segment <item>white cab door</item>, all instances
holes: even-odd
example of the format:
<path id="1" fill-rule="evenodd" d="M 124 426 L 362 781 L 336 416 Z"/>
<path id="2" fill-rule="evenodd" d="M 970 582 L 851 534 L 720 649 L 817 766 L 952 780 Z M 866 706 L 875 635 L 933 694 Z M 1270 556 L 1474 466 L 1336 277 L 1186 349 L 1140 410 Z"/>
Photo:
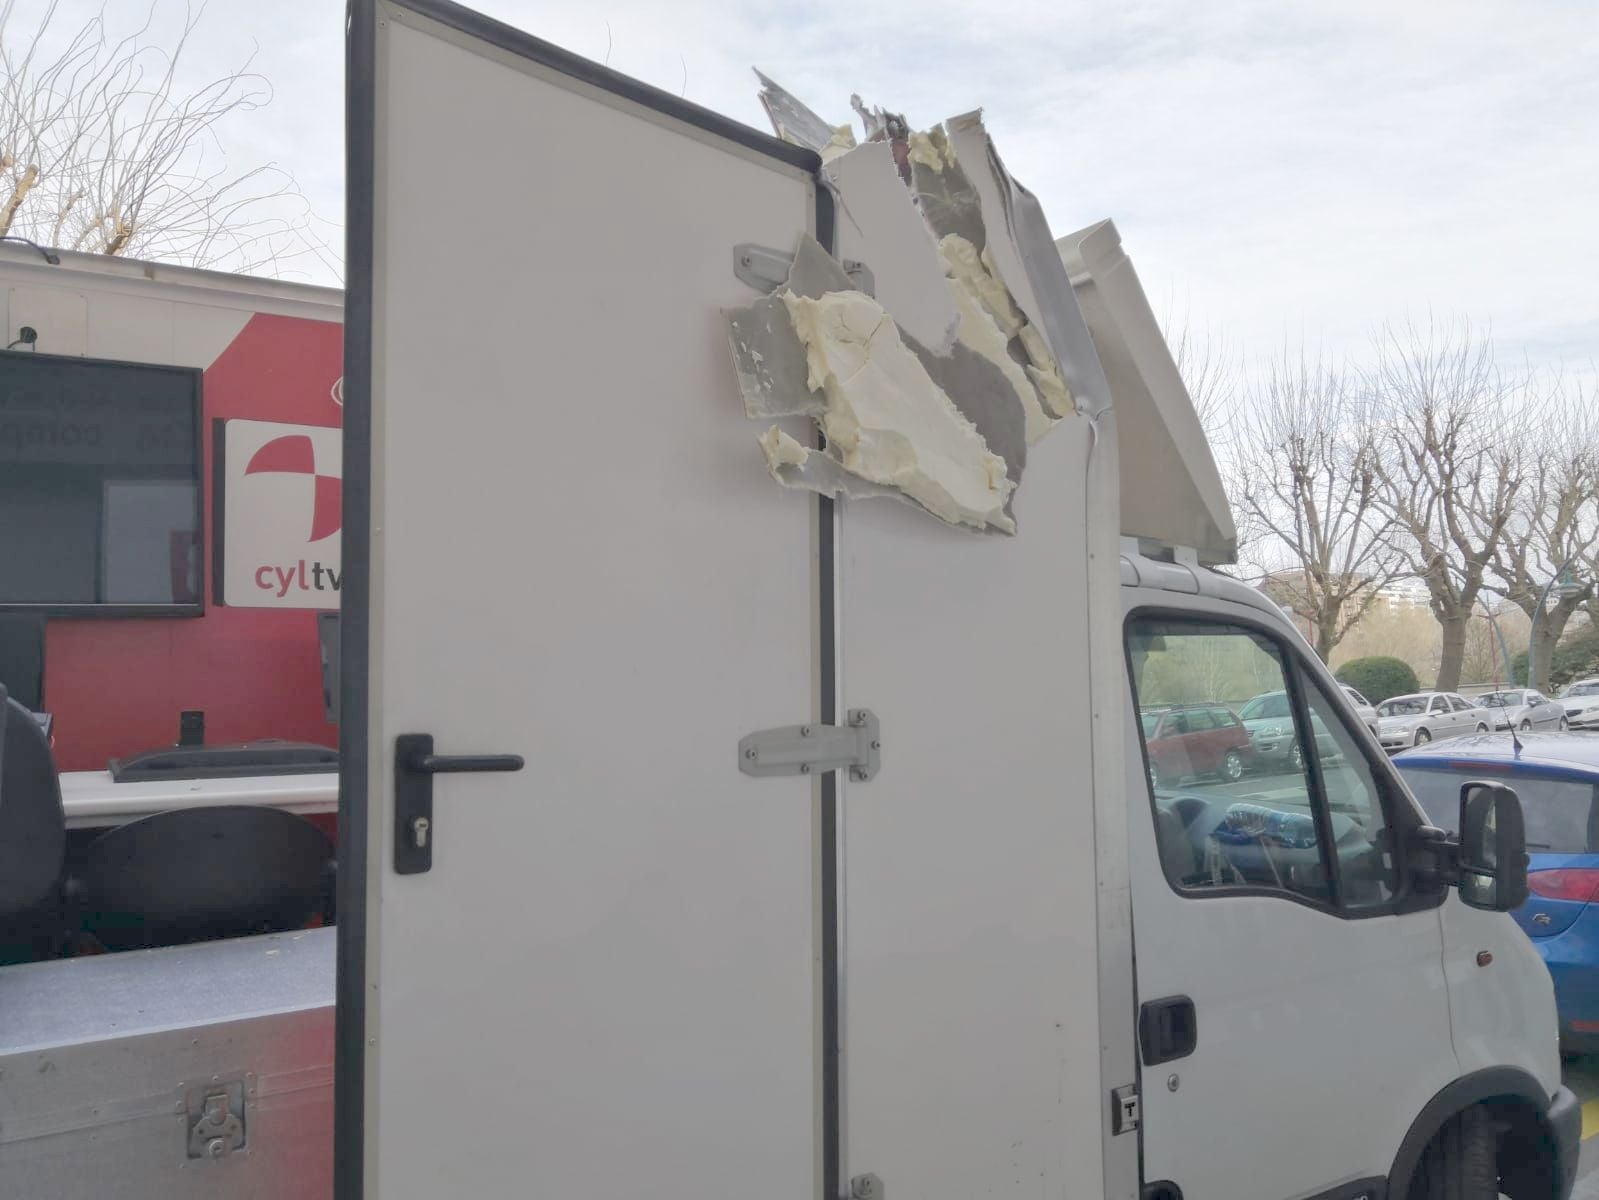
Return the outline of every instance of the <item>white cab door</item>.
<path id="1" fill-rule="evenodd" d="M 1308 667 L 1260 616 L 1221 603 L 1186 599 L 1183 617 L 1172 617 L 1169 593 L 1123 589 L 1131 615 L 1126 633 L 1137 711 L 1127 745 L 1128 810 L 1140 1027 L 1144 1180 L 1176 1184 L 1185 1200 L 1284 1200 L 1385 1176 L 1411 1120 L 1455 1073 L 1437 908 L 1402 913 L 1386 834 L 1395 824 L 1420 822 L 1402 795 L 1383 796 L 1387 765 L 1366 755 L 1367 740 L 1348 727 L 1325 673 Z M 1190 777 L 1186 783 L 1149 789 L 1140 728 L 1160 729 L 1148 714 L 1171 703 L 1240 706 L 1253 696 L 1287 689 L 1294 703 L 1284 728 L 1299 739 L 1306 766 L 1296 771 L 1289 760 L 1256 764 L 1238 783 L 1195 777 L 1170 761 L 1184 749 L 1151 738 L 1148 752 L 1167 761 L 1161 778 Z"/>
<path id="2" fill-rule="evenodd" d="M 362 674 L 343 711 L 367 714 L 346 745 L 346 834 L 365 825 L 365 887 L 342 913 L 341 1035 L 358 1037 L 360 1079 L 341 1080 L 340 1193 L 343 1199 L 534 1196 L 609 1200 L 744 1193 L 809 1200 L 817 1196 L 817 992 L 812 781 L 801 777 L 752 780 L 737 769 L 741 735 L 810 720 L 815 704 L 813 504 L 771 485 L 728 364 L 723 309 L 756 295 L 732 273 L 736 242 L 788 247 L 813 226 L 816 200 L 802 154 L 447 6 L 358 3 L 352 27 L 356 136 L 364 86 L 372 120 L 370 176 L 352 175 L 358 242 L 370 237 L 371 263 L 353 262 L 351 378 L 347 387 L 347 644 Z M 396 847 L 420 836 L 396 809 L 398 739 L 431 734 L 436 756 L 522 755 L 520 772 L 434 774 L 428 870 L 398 874 Z"/>

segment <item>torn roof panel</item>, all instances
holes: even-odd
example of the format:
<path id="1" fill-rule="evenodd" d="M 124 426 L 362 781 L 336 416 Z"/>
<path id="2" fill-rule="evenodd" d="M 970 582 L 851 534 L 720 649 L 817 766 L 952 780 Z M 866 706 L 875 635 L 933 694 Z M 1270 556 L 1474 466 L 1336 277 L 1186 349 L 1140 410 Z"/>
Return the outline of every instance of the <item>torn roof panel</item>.
<path id="1" fill-rule="evenodd" d="M 808 415 L 826 432 L 825 448 L 814 452 L 772 430 L 760 442 L 778 482 L 834 494 L 881 495 L 886 486 L 951 524 L 1014 533 L 1013 502 L 1031 445 L 1079 409 L 1073 383 L 1099 379 L 1091 340 L 1037 204 L 1004 170 L 977 113 L 922 132 L 911 132 L 903 117 L 850 100 L 865 124 L 868 142 L 855 148 L 847 125 L 836 128 L 762 74 L 762 100 L 779 135 L 821 152 L 823 182 L 836 194 L 838 254 L 865 264 L 875 282 L 876 299 L 856 291 L 838 263 L 810 237 L 802 237 L 787 283 L 748 308 L 729 314 L 734 356 L 747 413 L 753 417 Z M 1064 370 L 1061 346 L 1084 359 L 1080 370 Z M 1062 335 L 1062 312 L 1075 320 L 1075 337 Z M 1048 255 L 1042 266 L 1030 261 L 1040 241 Z"/>
<path id="2" fill-rule="evenodd" d="M 1057 245 L 1096 345 L 1114 403 L 1121 476 L 1121 533 L 1194 549 L 1204 565 L 1236 562 L 1237 535 L 1222 482 L 1200 421 L 1114 224 L 1107 220 L 1058 240 Z"/>
<path id="3" fill-rule="evenodd" d="M 959 315 L 944 282 L 944 270 L 933 238 L 896 170 L 891 147 L 885 142 L 867 142 L 827 162 L 822 174 L 838 196 L 835 249 L 840 259 L 865 261 L 871 268 L 875 281 L 875 298 L 894 319 L 899 328 L 936 353 L 946 353 L 955 336 Z"/>

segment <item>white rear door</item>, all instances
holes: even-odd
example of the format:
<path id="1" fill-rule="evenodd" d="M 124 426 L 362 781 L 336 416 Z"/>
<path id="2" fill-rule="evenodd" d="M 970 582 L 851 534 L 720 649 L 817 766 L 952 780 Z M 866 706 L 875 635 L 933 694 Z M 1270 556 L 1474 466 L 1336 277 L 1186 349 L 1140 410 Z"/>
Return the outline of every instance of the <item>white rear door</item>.
<path id="1" fill-rule="evenodd" d="M 755 296 L 732 272 L 736 242 L 788 247 L 816 224 L 809 156 L 442 3 L 356 3 L 351 30 L 352 278 L 346 420 L 347 516 L 338 1172 L 340 1197 L 536 1196 L 596 1200 L 723 1194 L 814 1200 L 818 1190 L 818 991 L 812 780 L 751 779 L 736 769 L 741 734 L 810 720 L 817 708 L 813 502 L 771 484 L 728 364 L 723 308 Z M 520 772 L 397 772 L 405 735 L 431 735 L 434 755 L 522 755 Z M 420 778 L 434 787 L 425 847 L 395 792 Z"/>
<path id="2" fill-rule="evenodd" d="M 1094 642 L 1095 621 L 1115 629 L 1114 541 L 1095 546 L 1086 535 L 1104 495 L 1114 495 L 1114 444 L 1095 443 L 1086 418 L 1071 418 L 1030 450 L 1015 539 L 957 534 L 900 505 L 852 502 L 843 509 L 839 565 L 845 707 L 869 707 L 883 719 L 884 769 L 869 783 L 843 782 L 843 1093 L 846 1176 L 880 1178 L 889 1197 L 1116 1196 L 1107 1180 L 1131 1180 L 1136 1135 L 1105 1139 L 1111 1085 L 1133 1082 L 1126 903 L 1118 872 L 1101 879 L 1095 853 L 1112 869 L 1121 863 L 1117 712 L 1094 702 L 1125 686 L 1113 637 Z"/>

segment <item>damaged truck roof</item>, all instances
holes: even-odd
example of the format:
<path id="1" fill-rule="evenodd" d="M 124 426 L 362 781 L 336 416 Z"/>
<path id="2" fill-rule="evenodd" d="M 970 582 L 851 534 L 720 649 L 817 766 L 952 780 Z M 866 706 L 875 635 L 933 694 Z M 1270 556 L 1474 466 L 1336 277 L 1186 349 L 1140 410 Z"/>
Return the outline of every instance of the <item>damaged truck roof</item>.
<path id="1" fill-rule="evenodd" d="M 858 144 L 849 125 L 832 125 L 762 74 L 763 103 L 779 136 L 816 151 L 838 210 L 837 258 L 808 236 L 795 248 L 754 248 L 763 259 L 788 262 L 788 276 L 755 304 L 728 313 L 734 361 L 748 417 L 774 422 L 758 439 L 778 483 L 832 495 L 898 498 L 967 531 L 1014 534 L 1028 449 L 1064 420 L 1098 421 L 1114 409 L 1121 449 L 1124 533 L 1195 548 L 1206 562 L 1231 561 L 1235 539 L 1220 480 L 1176 368 L 1109 223 L 1055 243 L 1038 200 L 1008 174 L 977 112 L 918 133 L 902 117 L 852 100 L 867 136 Z M 824 435 L 816 450 L 806 421 Z"/>

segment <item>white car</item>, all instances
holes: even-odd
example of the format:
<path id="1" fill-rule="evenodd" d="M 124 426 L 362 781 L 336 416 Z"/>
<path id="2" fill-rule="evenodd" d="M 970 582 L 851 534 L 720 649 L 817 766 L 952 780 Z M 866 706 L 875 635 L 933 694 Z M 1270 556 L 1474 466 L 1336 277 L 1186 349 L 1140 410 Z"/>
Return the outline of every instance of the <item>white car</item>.
<path id="1" fill-rule="evenodd" d="M 1570 728 L 1588 730 L 1599 728 L 1599 677 L 1571 682 L 1559 695 Z"/>
<path id="2" fill-rule="evenodd" d="M 1427 743 L 1438 739 L 1488 732 L 1493 728 L 1494 717 L 1489 709 L 1475 707 L 1456 693 L 1422 692 L 1389 698 L 1377 706 L 1379 739 L 1385 750 L 1393 751 Z"/>
<path id="3" fill-rule="evenodd" d="M 1478 705 L 1492 711 L 1494 729 L 1529 731 L 1534 729 L 1561 730 L 1567 728 L 1568 722 L 1563 706 L 1533 689 L 1511 689 L 1482 694 L 1475 698 Z"/>
<path id="4" fill-rule="evenodd" d="M 1354 707 L 1361 721 L 1376 735 L 1378 731 L 1379 718 L 1375 707 L 1356 689 L 1347 685 L 1340 685 L 1341 689 Z"/>

